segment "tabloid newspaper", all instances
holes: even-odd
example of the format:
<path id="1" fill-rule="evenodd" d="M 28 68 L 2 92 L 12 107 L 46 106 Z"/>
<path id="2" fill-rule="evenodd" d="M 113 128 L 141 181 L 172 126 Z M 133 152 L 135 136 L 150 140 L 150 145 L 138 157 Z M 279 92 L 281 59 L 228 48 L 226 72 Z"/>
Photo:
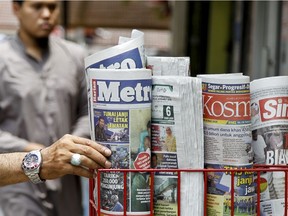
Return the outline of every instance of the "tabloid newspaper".
<path id="1" fill-rule="evenodd" d="M 231 174 L 230 169 L 238 169 L 242 172 L 237 172 L 234 180 L 235 186 L 234 201 L 234 215 L 256 215 L 255 201 L 256 199 L 255 188 L 255 184 L 253 180 L 253 173 L 244 170 L 252 167 L 253 157 L 253 152 L 251 146 L 251 138 L 250 95 L 250 80 L 248 76 L 244 76 L 240 73 L 234 73 L 230 74 L 204 75 L 198 75 L 202 80 L 203 102 L 204 137 L 205 155 L 205 167 L 212 169 L 218 168 L 227 169 L 227 172 L 209 172 L 208 193 L 208 200 L 207 207 L 208 215 L 218 216 L 231 214 Z"/>
<path id="2" fill-rule="evenodd" d="M 252 123 L 251 127 L 252 131 L 252 147 L 254 151 L 254 164 L 281 165 L 288 165 L 288 117 L 288 76 L 278 76 L 276 77 L 269 77 L 255 80 L 251 82 L 251 117 Z M 261 215 L 269 216 L 280 215 L 284 214 L 284 199 L 285 193 L 285 172 L 266 172 L 261 174 L 260 193 L 261 191 Z"/>
<path id="3" fill-rule="evenodd" d="M 165 169 L 191 168 L 198 169 L 204 168 L 203 123 L 201 101 L 202 103 L 201 83 L 200 79 L 196 78 L 180 76 L 153 76 L 152 95 L 152 144 L 151 167 L 164 170 L 155 173 L 154 196 L 154 211 L 155 215 L 164 215 L 177 216 L 179 207 L 181 211 L 181 215 L 188 215 L 203 216 L 203 198 L 204 194 L 203 183 L 203 173 L 181 173 L 181 180 L 179 180 L 176 173 L 165 171 Z M 180 185 L 180 197 L 177 196 L 178 185 Z M 180 206 L 177 205 L 180 200 Z"/>
<path id="4" fill-rule="evenodd" d="M 112 155 L 110 159 L 113 169 L 121 168 L 142 169 L 150 168 L 151 146 L 150 136 L 151 112 L 151 105 L 152 77 L 151 70 L 145 69 L 143 43 L 144 45 L 143 33 L 133 29 L 131 38 L 120 38 L 117 46 L 101 51 L 90 56 L 85 59 L 86 73 L 88 91 L 91 137 L 99 143 L 106 146 L 112 150 Z M 124 173 L 119 172 L 115 171 L 102 173 L 100 177 L 100 193 L 101 197 L 97 197 L 98 192 L 96 186 L 94 190 L 95 205 L 98 205 L 98 199 L 100 199 L 100 207 L 101 215 L 123 215 L 124 184 L 127 184 L 128 195 L 127 200 L 127 215 L 150 215 L 150 174 L 145 172 L 129 173 L 127 177 L 127 182 L 124 182 L 123 177 Z"/>

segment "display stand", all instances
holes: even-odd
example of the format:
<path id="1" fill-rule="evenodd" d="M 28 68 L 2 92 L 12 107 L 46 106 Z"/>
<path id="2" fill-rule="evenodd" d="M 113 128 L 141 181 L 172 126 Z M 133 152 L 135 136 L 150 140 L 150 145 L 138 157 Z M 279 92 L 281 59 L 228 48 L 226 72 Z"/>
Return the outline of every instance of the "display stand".
<path id="1" fill-rule="evenodd" d="M 97 197 L 101 197 L 100 190 L 100 174 L 103 172 L 108 172 L 115 171 L 124 173 L 124 182 L 126 182 L 127 174 L 131 172 L 151 172 L 151 193 L 150 197 L 151 203 L 151 207 L 150 212 L 153 212 L 153 197 L 154 192 L 153 188 L 154 182 L 154 173 L 156 172 L 163 171 L 163 169 L 143 169 L 139 170 L 135 169 L 116 169 L 118 170 L 110 169 L 99 169 L 97 173 L 97 180 L 98 184 L 96 186 L 93 179 L 90 179 L 89 184 L 89 212 L 90 216 L 95 216 L 100 215 L 100 207 L 99 210 L 96 206 L 100 206 L 100 199 L 97 200 L 97 205 L 95 203 L 93 193 L 94 188 L 97 187 Z M 181 178 L 181 173 L 186 172 L 198 172 L 203 173 L 204 195 L 204 216 L 208 215 L 207 214 L 207 189 L 208 173 L 215 172 L 231 172 L 231 216 L 235 215 L 234 214 L 234 179 L 235 173 L 239 172 L 243 172 L 243 168 L 241 171 L 237 170 L 217 169 L 165 169 L 165 171 L 170 172 L 177 172 L 179 183 Z M 254 167 L 250 169 L 245 169 L 245 171 L 250 172 L 255 172 L 257 175 L 256 181 L 257 185 L 256 191 L 257 195 L 257 216 L 260 216 L 260 172 L 285 172 L 285 202 L 284 215 L 288 216 L 288 205 L 287 201 L 288 191 L 288 170 L 287 166 L 283 165 L 254 165 Z M 124 204 L 123 202 L 124 211 L 122 215 L 126 216 L 127 214 L 126 206 L 127 196 L 127 186 L 128 185 L 124 184 Z M 178 184 L 177 187 L 178 206 L 180 206 L 180 188 L 181 184 Z M 177 215 L 182 215 L 179 207 Z M 150 214 L 153 216 L 154 214 Z"/>

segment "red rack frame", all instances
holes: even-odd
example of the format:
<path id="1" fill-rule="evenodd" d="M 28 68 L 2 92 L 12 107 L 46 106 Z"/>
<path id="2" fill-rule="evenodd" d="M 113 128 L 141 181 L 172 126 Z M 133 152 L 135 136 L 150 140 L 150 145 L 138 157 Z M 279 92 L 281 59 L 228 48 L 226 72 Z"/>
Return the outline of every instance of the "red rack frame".
<path id="1" fill-rule="evenodd" d="M 151 215 L 153 216 L 153 198 L 154 192 L 153 188 L 154 182 L 154 176 L 155 172 L 163 171 L 163 169 L 143 169 L 139 170 L 135 169 L 99 169 L 97 173 L 97 185 L 95 185 L 94 180 L 90 178 L 89 185 L 89 212 L 90 216 L 95 216 L 100 215 L 100 207 L 98 210 L 95 204 L 93 193 L 95 186 L 98 188 L 97 193 L 97 197 L 101 197 L 100 190 L 100 174 L 103 172 L 110 172 L 115 171 L 124 173 L 124 182 L 127 182 L 127 173 L 136 172 L 150 172 L 151 174 L 150 198 L 151 202 L 150 209 Z M 208 181 L 207 172 L 231 172 L 231 216 L 235 215 L 234 214 L 234 177 L 235 173 L 243 171 L 243 169 L 239 170 L 235 169 L 231 170 L 223 169 L 165 169 L 166 172 L 176 172 L 178 176 L 177 195 L 178 199 L 178 206 L 180 206 L 181 195 L 180 192 L 181 173 L 186 172 L 196 172 L 203 173 L 204 195 L 204 216 L 207 216 L 207 179 Z M 260 172 L 285 172 L 285 202 L 284 215 L 288 216 L 288 205 L 287 201 L 288 193 L 288 167 L 285 165 L 254 165 L 254 167 L 245 169 L 245 171 L 253 172 L 257 173 L 257 216 L 260 216 Z M 124 190 L 123 188 L 124 196 L 124 204 L 123 202 L 124 211 L 123 215 L 126 216 L 127 214 L 127 207 L 126 203 L 127 197 L 127 193 L 126 184 L 124 184 Z M 177 215 L 181 216 L 181 211 L 179 207 Z M 100 206 L 100 200 L 99 198 L 97 206 Z"/>

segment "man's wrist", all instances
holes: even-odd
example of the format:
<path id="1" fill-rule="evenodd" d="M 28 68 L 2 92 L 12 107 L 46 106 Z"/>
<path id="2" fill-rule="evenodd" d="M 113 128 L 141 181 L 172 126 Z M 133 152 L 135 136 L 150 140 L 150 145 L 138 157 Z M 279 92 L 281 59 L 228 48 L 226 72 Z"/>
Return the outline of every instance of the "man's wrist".
<path id="1" fill-rule="evenodd" d="M 22 168 L 25 174 L 30 180 L 32 183 L 36 184 L 44 182 L 46 180 L 41 179 L 39 173 L 40 175 L 41 164 L 42 166 L 42 161 L 41 150 L 33 150 L 25 155 L 22 162 Z"/>

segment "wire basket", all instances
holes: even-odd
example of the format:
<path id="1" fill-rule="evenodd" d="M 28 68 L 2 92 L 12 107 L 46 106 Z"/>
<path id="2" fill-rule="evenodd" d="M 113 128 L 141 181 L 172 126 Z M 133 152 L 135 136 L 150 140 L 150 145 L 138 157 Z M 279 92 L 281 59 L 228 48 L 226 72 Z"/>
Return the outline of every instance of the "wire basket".
<path id="1" fill-rule="evenodd" d="M 152 216 L 155 215 L 153 206 L 154 188 L 153 189 L 154 181 L 154 177 L 156 172 L 164 171 L 162 169 L 99 169 L 97 173 L 97 185 L 95 185 L 94 180 L 90 178 L 89 185 L 89 212 L 90 216 L 95 216 L 100 215 L 100 208 L 96 208 L 100 205 L 101 200 L 99 198 L 97 201 L 97 206 L 95 203 L 93 193 L 95 187 L 97 187 L 97 197 L 101 197 L 100 186 L 100 177 L 101 173 L 106 172 L 122 172 L 124 175 L 124 182 L 127 182 L 127 174 L 133 172 L 149 172 L 151 176 L 150 193 L 150 211 Z M 235 179 L 234 178 L 235 174 L 243 171 L 243 170 L 231 169 L 233 170 L 221 169 L 165 169 L 165 172 L 173 172 L 177 173 L 178 178 L 177 191 L 177 203 L 179 207 L 180 205 L 181 195 L 180 191 L 181 183 L 181 173 L 188 172 L 195 172 L 203 174 L 204 194 L 204 207 L 203 211 L 205 216 L 207 216 L 207 191 L 208 173 L 218 172 L 222 172 L 224 173 L 228 171 L 231 173 L 231 208 L 230 215 L 234 216 L 234 192 L 234 183 Z M 284 208 L 284 216 L 288 216 L 288 205 L 287 201 L 288 191 L 288 167 L 284 165 L 254 165 L 253 168 L 249 168 L 245 169 L 246 172 L 253 172 L 256 176 L 256 197 L 257 195 L 256 208 L 257 216 L 260 216 L 260 176 L 261 172 L 285 172 L 285 186 L 284 199 L 285 203 Z M 123 206 L 124 210 L 122 215 L 127 216 L 127 186 L 128 185 L 124 184 L 123 194 L 124 192 Z M 181 216 L 181 208 L 177 208 L 177 215 Z"/>

